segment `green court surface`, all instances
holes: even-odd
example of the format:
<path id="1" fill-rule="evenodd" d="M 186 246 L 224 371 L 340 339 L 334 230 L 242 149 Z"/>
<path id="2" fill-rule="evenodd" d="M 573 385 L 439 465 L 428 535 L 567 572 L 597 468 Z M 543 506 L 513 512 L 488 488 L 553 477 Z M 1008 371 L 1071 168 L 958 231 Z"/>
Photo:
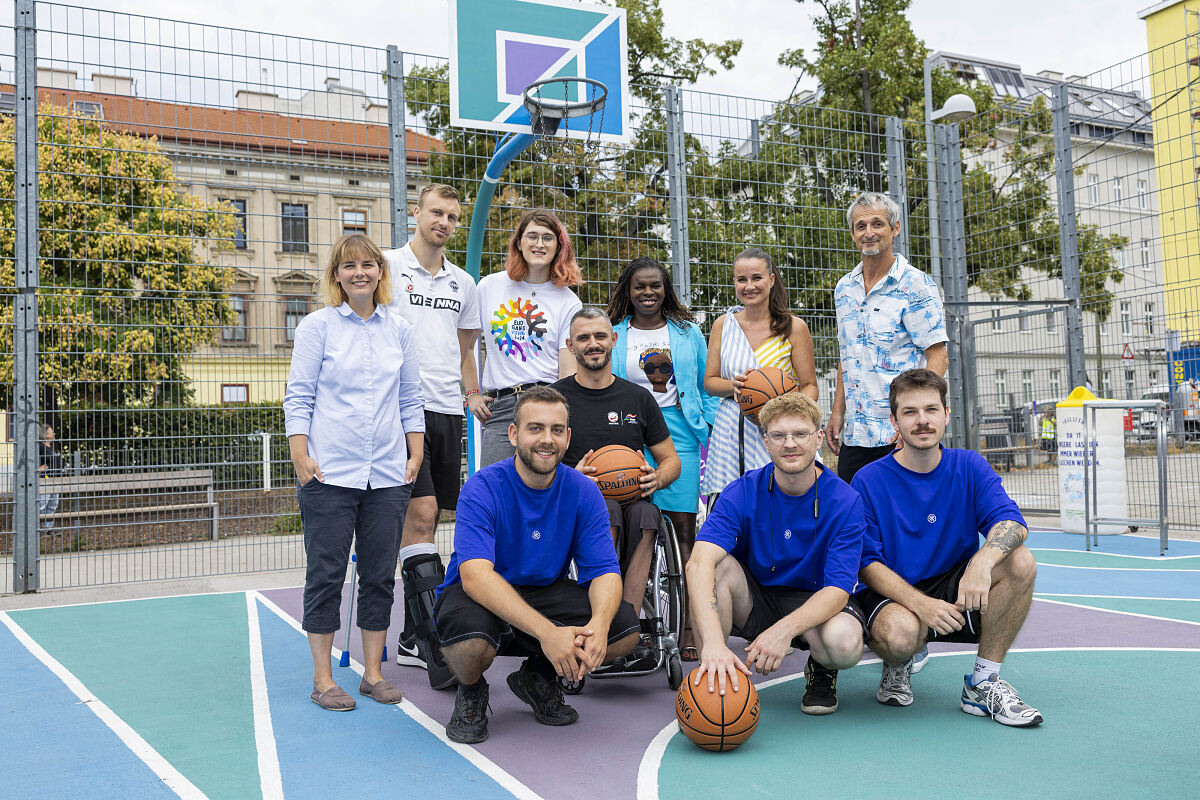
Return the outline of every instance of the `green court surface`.
<path id="1" fill-rule="evenodd" d="M 935 656 L 913 680 L 916 702 L 906 709 L 883 706 L 873 698 L 880 671 L 878 664 L 862 665 L 840 674 L 838 714 L 807 718 L 799 709 L 804 680 L 787 679 L 761 690 L 762 717 L 754 736 L 738 750 L 720 754 L 701 750 L 677 733 L 667 745 L 658 774 L 658 796 L 664 800 L 693 800 L 700 797 L 838 798 L 963 798 L 967 800 L 1026 798 L 1176 798 L 1197 796 L 1186 788 L 1196 782 L 1196 702 L 1189 680 L 1200 666 L 1200 651 L 1079 650 L 1015 652 L 1005 662 L 1005 677 L 1034 705 L 1047 711 L 1045 724 L 1031 729 L 1013 729 L 960 712 L 958 698 L 964 674 L 971 666 L 973 655 Z"/>
<path id="2" fill-rule="evenodd" d="M 1200 624 L 1200 600 L 1160 599 L 1111 598 L 1100 597 L 1047 595 L 1035 594 L 1035 598 L 1050 601 L 1054 601 L 1081 605 L 1099 609 L 1137 614 Z"/>

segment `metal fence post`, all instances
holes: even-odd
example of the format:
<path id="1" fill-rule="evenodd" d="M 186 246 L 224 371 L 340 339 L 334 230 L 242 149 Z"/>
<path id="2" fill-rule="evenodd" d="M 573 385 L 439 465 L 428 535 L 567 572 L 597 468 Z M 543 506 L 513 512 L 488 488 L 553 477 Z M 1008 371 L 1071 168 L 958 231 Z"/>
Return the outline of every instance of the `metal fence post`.
<path id="1" fill-rule="evenodd" d="M 391 247 L 402 248 L 408 241 L 408 199 L 406 115 L 404 78 L 405 74 L 403 54 L 396 45 L 388 45 L 387 50 L 387 78 L 389 141 L 389 171 L 392 212 L 391 231 Z"/>
<path id="2" fill-rule="evenodd" d="M 39 521 L 37 498 L 39 453 L 38 396 L 38 320 L 37 291 L 39 283 L 37 101 L 37 66 L 35 0 L 15 0 L 15 188 L 15 225 L 14 370 L 13 400 L 15 416 L 14 439 L 14 563 L 13 586 L 16 591 L 31 592 L 38 589 Z"/>
<path id="3" fill-rule="evenodd" d="M 905 173 L 905 151 L 903 121 L 897 117 L 887 117 L 885 122 L 886 152 L 888 181 L 887 194 L 896 202 L 900 209 L 900 231 L 893 243 L 893 251 L 912 257 L 908 247 L 909 236 L 906 171 Z"/>
<path id="4" fill-rule="evenodd" d="M 975 375 L 974 364 L 965 367 L 963 345 L 970 322 L 967 307 L 967 283 L 963 213 L 961 154 L 957 125 L 935 125 L 938 201 L 947 328 L 949 365 L 947 378 L 950 387 L 951 421 L 951 440 L 955 446 L 966 447 L 970 439 L 971 399 L 976 388 L 968 385 L 968 376 Z"/>
<path id="5" fill-rule="evenodd" d="M 1067 365 L 1071 388 L 1084 385 L 1086 381 L 1081 300 L 1081 285 L 1080 266 L 1069 110 L 1069 97 L 1066 84 L 1060 83 L 1053 86 L 1052 103 L 1052 119 L 1056 182 L 1059 217 L 1059 238 L 1064 296 L 1076 301 L 1066 307 L 1066 327 Z"/>
<path id="6" fill-rule="evenodd" d="M 686 305 L 691 303 L 691 285 L 689 245 L 685 138 L 681 87 L 671 85 L 666 87 L 665 93 L 666 105 L 666 133 L 671 242 L 675 290 Z"/>

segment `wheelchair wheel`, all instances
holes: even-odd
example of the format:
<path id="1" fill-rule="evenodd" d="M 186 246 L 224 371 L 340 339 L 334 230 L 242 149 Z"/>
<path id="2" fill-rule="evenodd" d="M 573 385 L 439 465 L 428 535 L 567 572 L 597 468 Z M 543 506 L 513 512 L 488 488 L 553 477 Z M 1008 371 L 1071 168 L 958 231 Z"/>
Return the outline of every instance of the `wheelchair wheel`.
<path id="1" fill-rule="evenodd" d="M 673 527 L 664 514 L 661 518 L 663 527 L 656 542 L 646 594 L 643 598 L 644 623 L 651 619 L 655 623 L 650 633 L 655 638 L 654 646 L 658 647 L 661 640 L 663 663 L 672 655 L 678 655 L 678 647 L 683 635 L 686 598 L 682 560 Z"/>
<path id="2" fill-rule="evenodd" d="M 668 683 L 671 690 L 678 690 L 683 681 L 683 672 L 681 659 L 679 655 L 673 655 L 668 658 L 667 665 Z"/>
<path id="3" fill-rule="evenodd" d="M 581 679 L 577 681 L 567 679 L 561 676 L 557 676 L 557 681 L 560 688 L 565 695 L 577 695 L 583 690 L 586 679 Z"/>

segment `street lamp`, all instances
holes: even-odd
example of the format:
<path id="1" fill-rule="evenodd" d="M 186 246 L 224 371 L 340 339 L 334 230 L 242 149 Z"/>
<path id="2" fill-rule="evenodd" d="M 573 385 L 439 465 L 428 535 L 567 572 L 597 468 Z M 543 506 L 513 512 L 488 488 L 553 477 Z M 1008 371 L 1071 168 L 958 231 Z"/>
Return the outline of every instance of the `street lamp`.
<path id="1" fill-rule="evenodd" d="M 933 277 L 938 286 L 942 287 L 942 273 L 940 259 L 940 250 L 934 143 L 934 122 L 950 123 L 960 121 L 976 114 L 976 109 L 973 101 L 968 95 L 958 94 L 951 96 L 941 108 L 935 112 L 932 107 L 932 68 L 937 58 L 936 53 L 925 58 L 923 68 L 925 107 L 925 121 L 927 172 L 927 206 L 929 210 L 930 256 Z"/>

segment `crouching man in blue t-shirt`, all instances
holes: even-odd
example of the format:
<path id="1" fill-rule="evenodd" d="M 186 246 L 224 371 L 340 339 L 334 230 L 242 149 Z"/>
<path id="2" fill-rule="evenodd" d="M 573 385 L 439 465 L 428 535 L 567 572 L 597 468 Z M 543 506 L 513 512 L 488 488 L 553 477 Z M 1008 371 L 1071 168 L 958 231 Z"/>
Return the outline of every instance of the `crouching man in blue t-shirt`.
<path id="1" fill-rule="evenodd" d="M 1033 726 L 1044 721 L 1040 712 L 1022 701 L 1013 687 L 999 678 L 1001 663 L 1028 615 L 1036 573 L 1035 559 L 1023 543 L 1028 533 L 1021 514 L 986 461 L 976 452 L 940 447 L 949 419 L 946 382 L 933 371 L 916 369 L 899 374 L 890 385 L 891 420 L 903 442 L 903 448 L 861 469 L 851 483 L 864 499 L 868 530 L 863 549 L 861 578 L 868 588 L 855 595 L 868 620 L 871 647 L 885 662 L 876 698 L 886 705 L 907 706 L 914 702 L 911 686 L 912 657 L 931 639 L 979 644 L 973 675 L 964 676 L 961 710 L 1011 726 Z M 979 534 L 987 537 L 980 548 Z"/>
<path id="2" fill-rule="evenodd" d="M 772 464 L 750 471 L 727 486 L 704 522 L 687 565 L 687 578 L 694 628 L 700 639 L 700 662 L 696 685 L 707 671 L 709 692 L 730 682 L 738 689 L 739 672 L 769 674 L 778 669 L 791 646 L 811 650 L 805 672 L 808 684 L 800 706 L 806 714 L 828 714 L 837 710 L 836 671 L 854 666 L 862 655 L 865 619 L 849 596 L 856 582 L 865 527 L 861 500 L 845 482 L 814 460 L 823 436 L 820 409 L 809 397 L 792 392 L 768 401 L 757 415 Z M 749 641 L 744 662 L 726 645 L 730 632 Z"/>
<path id="3" fill-rule="evenodd" d="M 637 642 L 640 623 L 631 605 L 621 602 L 622 582 L 602 494 L 592 479 L 560 463 L 570 440 L 566 400 L 557 390 L 539 385 L 519 394 L 508 434 L 517 455 L 479 470 L 463 487 L 458 504 L 453 551 L 434 611 L 445 660 L 459 682 L 453 715 L 445 730 L 450 740 L 474 744 L 487 739 L 488 684 L 483 676 L 497 654 L 528 657 L 519 670 L 506 677 L 510 690 L 531 707 L 538 722 L 548 725 L 569 725 L 579 714 L 565 703 L 556 676 L 575 680 L 629 652 Z M 570 562 L 575 561 L 578 583 L 567 578 Z"/>

